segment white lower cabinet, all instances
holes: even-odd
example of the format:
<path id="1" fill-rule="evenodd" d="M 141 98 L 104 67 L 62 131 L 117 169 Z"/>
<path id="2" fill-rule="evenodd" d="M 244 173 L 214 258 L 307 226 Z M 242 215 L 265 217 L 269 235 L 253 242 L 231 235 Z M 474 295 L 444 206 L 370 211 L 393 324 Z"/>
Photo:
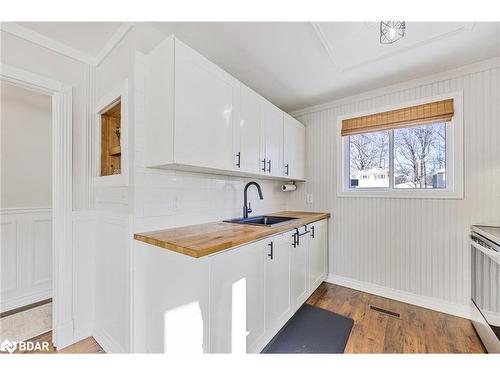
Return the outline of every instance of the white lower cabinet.
<path id="1" fill-rule="evenodd" d="M 266 332 L 277 332 L 289 318 L 292 309 L 291 296 L 291 285 L 290 248 L 292 232 L 287 232 L 268 239 L 268 250 L 265 271 L 265 304 L 266 308 L 265 319 Z"/>
<path id="2" fill-rule="evenodd" d="M 291 259 L 292 295 L 292 305 L 297 309 L 305 302 L 308 297 L 308 256 L 309 234 L 304 226 L 295 231 L 290 245 Z"/>
<path id="3" fill-rule="evenodd" d="M 256 346 L 262 341 L 265 333 L 265 268 L 267 245 L 269 241 L 266 239 L 215 255 L 210 259 L 210 307 L 210 352 L 215 353 L 229 353 L 241 350 L 238 344 L 246 340 L 246 351 L 251 352 L 257 350 Z M 247 326 L 241 329 L 241 321 Z M 247 336 L 242 340 L 241 335 Z M 237 307 L 235 302 L 240 303 Z"/>
<path id="4" fill-rule="evenodd" d="M 323 220 L 316 222 L 309 225 L 310 236 L 309 239 L 309 249 L 308 253 L 309 257 L 308 262 L 309 264 L 308 287 L 311 292 L 317 288 L 326 277 L 327 273 L 327 247 L 328 237 L 327 235 L 328 231 L 327 220 Z"/>
<path id="5" fill-rule="evenodd" d="M 209 320 L 210 344 L 209 351 L 213 353 L 236 353 L 240 352 L 259 353 L 264 347 L 314 291 L 326 277 L 327 245 L 327 219 L 298 228 L 299 238 L 297 242 L 296 230 L 273 236 L 210 256 L 210 316 Z"/>

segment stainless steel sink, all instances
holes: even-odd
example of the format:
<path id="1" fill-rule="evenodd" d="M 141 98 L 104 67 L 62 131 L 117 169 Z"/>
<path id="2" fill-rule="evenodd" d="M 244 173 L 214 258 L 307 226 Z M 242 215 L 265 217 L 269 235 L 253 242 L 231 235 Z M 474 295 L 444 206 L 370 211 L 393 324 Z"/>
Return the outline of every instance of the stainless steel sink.
<path id="1" fill-rule="evenodd" d="M 256 217 L 243 218 L 239 218 L 227 220 L 224 220 L 224 222 L 240 224 L 255 225 L 271 227 L 272 226 L 282 225 L 287 223 L 298 218 L 293 217 L 269 216 L 254 216 Z"/>

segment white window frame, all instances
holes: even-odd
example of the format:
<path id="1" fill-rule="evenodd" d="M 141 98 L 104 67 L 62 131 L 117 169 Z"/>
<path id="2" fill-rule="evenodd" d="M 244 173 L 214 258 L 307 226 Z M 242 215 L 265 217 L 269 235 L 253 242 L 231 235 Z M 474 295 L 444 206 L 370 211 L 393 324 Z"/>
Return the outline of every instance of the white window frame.
<path id="1" fill-rule="evenodd" d="M 361 112 L 345 114 L 337 117 L 337 171 L 337 197 L 343 197 L 403 198 L 450 199 L 464 199 L 464 165 L 463 158 L 464 154 L 463 137 L 463 90 L 451 93 L 423 98 L 416 100 Z M 428 103 L 452 98 L 454 102 L 454 115 L 451 121 L 446 124 L 446 178 L 447 187 L 443 189 L 422 189 L 416 188 L 398 189 L 394 188 L 393 143 L 393 132 L 389 131 L 389 188 L 350 188 L 349 183 L 350 178 L 349 153 L 349 136 L 341 137 L 342 120 Z"/>

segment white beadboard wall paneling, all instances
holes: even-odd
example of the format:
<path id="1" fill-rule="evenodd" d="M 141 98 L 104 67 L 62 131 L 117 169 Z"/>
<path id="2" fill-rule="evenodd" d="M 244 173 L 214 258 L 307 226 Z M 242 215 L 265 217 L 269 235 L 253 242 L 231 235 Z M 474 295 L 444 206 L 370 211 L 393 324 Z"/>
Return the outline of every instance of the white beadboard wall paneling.
<path id="1" fill-rule="evenodd" d="M 467 241 L 471 224 L 500 224 L 500 149 L 497 144 L 500 139 L 500 84 L 499 71 L 500 59 L 484 65 L 477 65 L 476 69 L 456 71 L 415 82 L 413 86 L 404 83 L 398 88 L 391 88 L 374 91 L 372 96 L 365 94 L 331 103 L 325 106 L 302 111 L 298 119 L 306 125 L 306 183 L 293 193 L 288 205 L 288 209 L 308 209 L 331 212 L 330 229 L 329 269 L 331 275 L 429 298 L 448 304 L 468 306 L 470 299 L 470 249 Z M 462 90 L 464 96 L 464 170 L 465 198 L 460 200 L 368 198 L 336 197 L 336 116 L 360 111 L 371 110 L 408 101 Z M 313 205 L 306 205 L 306 194 L 313 193 Z"/>
<path id="2" fill-rule="evenodd" d="M 83 179 L 82 206 L 82 210 L 92 210 L 94 206 L 94 190 L 92 186 L 93 176 L 96 174 L 95 169 L 95 165 L 93 157 L 94 137 L 95 117 L 94 113 L 95 103 L 95 67 L 88 65 L 85 70 L 85 79 L 86 83 L 85 92 L 85 107 L 84 114 L 85 118 L 84 122 L 85 126 L 84 139 L 84 159 L 83 163 L 84 169 Z"/>
<path id="3" fill-rule="evenodd" d="M 94 322 L 95 301 L 95 252 L 97 225 L 95 212 L 86 210 L 88 211 L 73 211 L 73 266 L 74 271 L 73 276 L 73 297 L 74 340 L 78 341 L 92 335 Z"/>
<path id="4" fill-rule="evenodd" d="M 16 208 L 4 209 L 0 210 L 1 228 L 1 280 L 0 311 L 4 312 L 52 297 L 52 211 L 50 207 L 37 207 L 27 208 Z"/>

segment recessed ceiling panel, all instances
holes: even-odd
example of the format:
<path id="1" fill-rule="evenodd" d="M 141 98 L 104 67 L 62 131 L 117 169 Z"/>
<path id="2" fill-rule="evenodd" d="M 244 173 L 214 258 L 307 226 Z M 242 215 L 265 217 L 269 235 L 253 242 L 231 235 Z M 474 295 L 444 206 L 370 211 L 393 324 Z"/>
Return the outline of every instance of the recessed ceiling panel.
<path id="1" fill-rule="evenodd" d="M 458 33 L 467 32 L 472 29 L 472 23 L 456 22 L 437 22 L 433 23 L 407 22 L 405 36 L 393 44 L 380 44 L 379 39 L 380 31 L 378 22 L 329 22 L 325 23 L 313 23 L 312 25 L 325 49 L 335 66 L 345 71 L 379 60 L 420 47 L 438 40 L 452 36 Z"/>

